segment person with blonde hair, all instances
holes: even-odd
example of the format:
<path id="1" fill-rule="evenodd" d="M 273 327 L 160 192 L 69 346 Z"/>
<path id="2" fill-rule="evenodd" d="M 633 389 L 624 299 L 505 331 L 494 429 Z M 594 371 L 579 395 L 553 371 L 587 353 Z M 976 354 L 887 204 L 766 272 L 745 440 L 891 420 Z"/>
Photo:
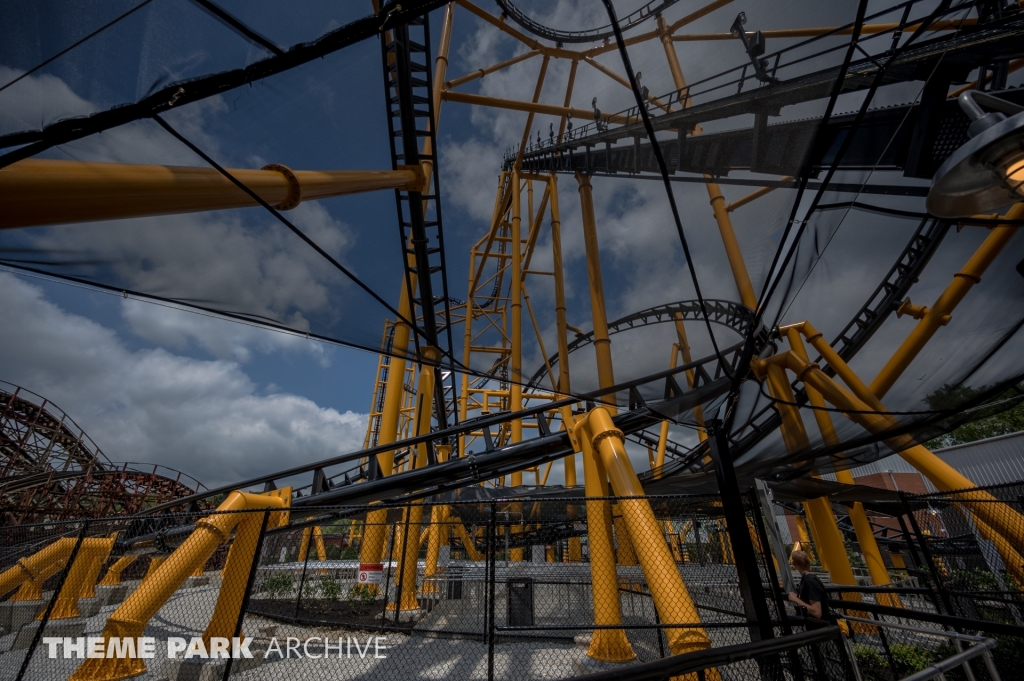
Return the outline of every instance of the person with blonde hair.
<path id="1" fill-rule="evenodd" d="M 819 577 L 810 571 L 810 559 L 806 551 L 798 550 L 791 553 L 791 561 L 794 567 L 801 575 L 801 581 L 798 593 L 791 592 L 787 595 L 789 601 L 806 609 L 807 615 L 811 618 L 822 620 L 827 623 L 832 623 L 833 619 L 827 603 L 827 593 L 824 586 Z M 808 622 L 807 629 L 819 628 L 828 625 Z"/>

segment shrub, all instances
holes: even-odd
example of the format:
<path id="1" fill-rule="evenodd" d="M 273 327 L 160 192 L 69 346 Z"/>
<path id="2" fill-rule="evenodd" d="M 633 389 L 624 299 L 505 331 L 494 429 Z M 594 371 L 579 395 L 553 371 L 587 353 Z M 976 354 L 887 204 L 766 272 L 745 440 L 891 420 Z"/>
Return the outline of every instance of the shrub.
<path id="1" fill-rule="evenodd" d="M 294 591 L 294 580 L 291 574 L 287 573 L 277 573 L 266 579 L 263 585 L 263 590 L 269 594 L 271 598 L 285 597 Z"/>
<path id="2" fill-rule="evenodd" d="M 337 600 L 341 593 L 341 584 L 339 580 L 324 577 L 320 581 L 320 592 L 322 597 L 330 601 L 334 601 Z"/>

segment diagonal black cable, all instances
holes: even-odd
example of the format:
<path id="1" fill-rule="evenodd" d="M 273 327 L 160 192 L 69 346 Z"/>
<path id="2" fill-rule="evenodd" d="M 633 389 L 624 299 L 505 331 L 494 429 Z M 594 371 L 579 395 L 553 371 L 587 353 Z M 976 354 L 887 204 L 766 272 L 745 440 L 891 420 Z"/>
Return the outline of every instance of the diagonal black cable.
<path id="1" fill-rule="evenodd" d="M 64 49 L 7 83 L 0 87 L 0 92 L 42 68 L 91 39 L 98 35 L 147 5 L 154 0 L 144 0 L 142 2 L 86 36 Z"/>
<path id="2" fill-rule="evenodd" d="M 812 171 L 810 152 L 808 153 L 798 175 L 797 191 L 789 218 L 779 243 L 780 247 L 773 258 L 763 285 L 755 316 L 755 323 L 752 329 L 757 328 L 763 316 L 764 307 L 768 299 L 769 290 L 785 245 L 791 232 L 801 200 Z M 815 140 L 830 120 L 854 55 L 862 29 L 867 7 L 867 0 L 860 0 L 848 49 L 831 94 Z M 752 347 L 754 337 L 752 330 L 747 344 Z"/>
<path id="3" fill-rule="evenodd" d="M 284 51 L 271 41 L 258 33 L 210 0 L 190 0 L 219 21 L 248 40 L 259 45 L 278 56 L 284 55 Z"/>
<path id="4" fill-rule="evenodd" d="M 694 264 L 683 228 L 669 177 L 669 173 L 644 100 L 639 91 L 620 27 L 611 0 L 602 0 L 609 16 L 619 52 L 653 152 L 657 161 L 672 212 L 676 228 L 687 263 L 691 278 L 715 354 L 718 358 L 721 366 L 730 379 L 736 380 L 732 370 L 723 357 L 716 340 L 696 273 Z"/>
<path id="5" fill-rule="evenodd" d="M 827 190 L 830 180 L 838 170 L 839 165 L 851 145 L 855 133 L 861 124 L 888 68 L 905 49 L 916 41 L 938 17 L 947 11 L 951 0 L 942 0 L 933 12 L 919 24 L 917 29 L 903 45 L 893 50 L 886 61 L 878 70 L 855 118 L 836 155 L 805 214 L 809 217 L 816 211 L 819 203 Z M 806 227 L 808 220 L 801 220 L 792 246 L 788 249 L 778 276 L 774 281 L 766 280 L 770 287 L 759 306 L 760 313 L 763 314 L 765 305 L 775 292 L 782 280 L 782 275 L 796 251 L 796 247 Z M 795 212 L 799 206 L 799 196 L 791 215 L 790 226 L 795 218 Z M 778 322 L 783 311 L 779 310 L 772 325 L 773 329 Z"/>
<path id="6" fill-rule="evenodd" d="M 372 297 L 400 320 L 413 328 L 417 327 L 347 268 L 338 261 L 272 206 L 250 188 L 232 175 L 231 173 L 176 130 L 159 115 L 153 115 L 154 120 L 170 134 L 194 152 L 236 186 L 256 201 L 321 256 Z"/>

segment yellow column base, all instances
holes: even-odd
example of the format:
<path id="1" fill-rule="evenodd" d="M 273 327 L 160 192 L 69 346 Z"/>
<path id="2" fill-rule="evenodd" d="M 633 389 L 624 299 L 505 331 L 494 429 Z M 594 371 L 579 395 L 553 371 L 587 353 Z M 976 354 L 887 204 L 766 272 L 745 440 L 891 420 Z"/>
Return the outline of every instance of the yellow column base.
<path id="1" fill-rule="evenodd" d="M 637 658 L 623 630 L 619 629 L 602 629 L 593 631 L 591 644 L 587 652 L 587 656 L 597 661 L 613 663 L 624 663 Z"/>
<path id="2" fill-rule="evenodd" d="M 400 611 L 413 611 L 421 609 L 418 599 L 414 591 L 412 592 L 403 590 L 400 600 Z M 395 612 L 398 608 L 398 604 L 394 602 L 389 602 L 387 606 L 387 612 Z"/>
<path id="3" fill-rule="evenodd" d="M 40 581 L 30 580 L 24 582 L 16 593 L 9 599 L 11 602 L 34 601 L 42 599 L 43 583 Z"/>
<path id="4" fill-rule="evenodd" d="M 68 681 L 117 681 L 144 674 L 147 670 L 143 659 L 126 657 L 122 658 L 87 658 L 68 679 Z M 117 620 L 112 617 L 107 620 L 102 635 L 103 639 L 108 642 L 115 637 L 123 640 L 127 638 L 137 639 L 143 635 L 145 623 Z"/>

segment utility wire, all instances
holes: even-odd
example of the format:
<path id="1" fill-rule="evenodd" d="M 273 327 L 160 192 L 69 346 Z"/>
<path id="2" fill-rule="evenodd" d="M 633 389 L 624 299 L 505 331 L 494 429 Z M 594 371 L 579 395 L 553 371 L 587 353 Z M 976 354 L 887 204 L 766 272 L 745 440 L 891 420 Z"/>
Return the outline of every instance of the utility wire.
<path id="1" fill-rule="evenodd" d="M 57 59 L 98 35 L 152 2 L 154 0 L 144 0 L 140 4 L 125 12 L 111 21 L 64 49 L 30 69 L 16 78 L 0 87 L 0 92 L 28 76 L 43 68 Z"/>
<path id="2" fill-rule="evenodd" d="M 210 14 L 219 21 L 248 40 L 268 50 L 277 56 L 281 56 L 285 53 L 275 44 L 214 3 L 210 0 L 190 0 L 195 4 Z"/>
<path id="3" fill-rule="evenodd" d="M 729 378 L 735 380 L 734 372 L 724 358 L 720 350 L 711 325 L 709 316 L 696 273 L 694 264 L 683 228 L 669 177 L 667 166 L 646 107 L 646 102 L 639 91 L 620 27 L 611 0 L 603 0 L 614 33 L 621 58 L 654 155 L 657 161 L 673 216 L 676 228 L 687 263 L 689 272 L 715 354 L 722 368 Z"/>
<path id="4" fill-rule="evenodd" d="M 363 282 L 344 266 L 249 187 L 235 177 L 231 173 L 176 130 L 158 114 L 152 117 L 163 128 L 200 157 L 240 189 L 256 201 L 316 252 L 393 314 L 400 320 L 421 333 L 417 325 L 407 319 L 371 288 Z"/>

